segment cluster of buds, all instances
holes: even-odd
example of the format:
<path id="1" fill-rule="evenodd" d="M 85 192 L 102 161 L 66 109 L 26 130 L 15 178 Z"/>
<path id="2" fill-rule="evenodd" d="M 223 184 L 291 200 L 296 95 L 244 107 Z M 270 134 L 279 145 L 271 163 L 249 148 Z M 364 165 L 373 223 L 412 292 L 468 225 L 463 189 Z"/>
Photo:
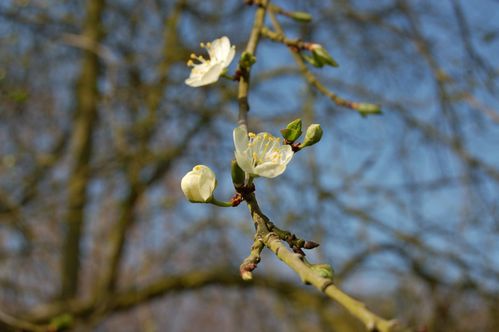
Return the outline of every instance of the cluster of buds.
<path id="1" fill-rule="evenodd" d="M 317 143 L 321 140 L 323 134 L 323 130 L 319 124 L 312 124 L 308 127 L 306 131 L 305 136 L 303 143 L 294 143 L 302 134 L 302 123 L 301 119 L 296 119 L 288 124 L 286 128 L 281 129 L 281 133 L 285 140 L 287 144 L 291 145 L 293 151 L 296 152 L 302 149 L 302 148 L 311 146 Z"/>
<path id="2" fill-rule="evenodd" d="M 301 239 L 297 238 L 295 234 L 288 234 L 288 235 L 281 239 L 286 241 L 295 254 L 296 253 L 302 256 L 306 256 L 303 250 L 303 249 L 308 250 L 313 249 L 319 246 L 319 243 L 317 243 L 313 241 L 308 241 Z"/>

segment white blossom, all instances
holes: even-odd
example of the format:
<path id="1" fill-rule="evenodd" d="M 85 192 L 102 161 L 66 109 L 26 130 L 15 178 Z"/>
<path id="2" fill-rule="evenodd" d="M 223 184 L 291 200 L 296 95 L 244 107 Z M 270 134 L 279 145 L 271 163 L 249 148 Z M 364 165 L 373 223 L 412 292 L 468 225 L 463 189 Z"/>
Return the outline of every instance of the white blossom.
<path id="1" fill-rule="evenodd" d="M 233 134 L 235 149 L 235 154 L 236 160 L 240 168 L 252 176 L 260 176 L 270 178 L 278 176 L 284 172 L 294 153 L 293 152 L 291 146 L 282 144 L 282 139 L 275 137 L 270 134 L 265 132 L 257 134 L 251 133 L 248 134 L 244 127 L 241 126 L 234 129 Z"/>
<path id="2" fill-rule="evenodd" d="M 187 63 L 192 69 L 189 78 L 185 80 L 186 84 L 192 87 L 197 87 L 210 84 L 216 82 L 225 69 L 229 66 L 235 55 L 235 46 L 231 46 L 229 38 L 224 36 L 209 43 L 201 43 L 201 47 L 206 48 L 210 59 L 206 59 L 191 53 L 191 58 Z"/>
<path id="3" fill-rule="evenodd" d="M 213 171 L 208 167 L 204 165 L 197 165 L 181 179 L 181 187 L 184 194 L 186 198 L 190 201 L 194 203 L 210 203 L 213 199 L 213 193 L 217 184 L 215 175 Z"/>

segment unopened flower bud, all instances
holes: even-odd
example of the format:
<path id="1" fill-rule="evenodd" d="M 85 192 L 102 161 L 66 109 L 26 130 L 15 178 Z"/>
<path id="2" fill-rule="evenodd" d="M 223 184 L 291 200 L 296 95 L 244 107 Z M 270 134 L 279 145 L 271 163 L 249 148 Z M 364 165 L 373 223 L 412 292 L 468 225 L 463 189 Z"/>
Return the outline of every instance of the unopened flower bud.
<path id="1" fill-rule="evenodd" d="M 297 21 L 304 23 L 310 22 L 312 20 L 312 16 L 308 13 L 299 11 L 295 12 L 290 13 L 290 17 Z"/>
<path id="2" fill-rule="evenodd" d="M 317 59 L 316 58 L 318 57 L 311 57 L 304 54 L 301 54 L 301 57 L 310 64 L 314 66 L 315 67 L 319 67 L 319 68 L 324 66 L 322 62 L 321 62 Z"/>
<path id="3" fill-rule="evenodd" d="M 310 47 L 310 51 L 311 51 L 314 58 L 318 63 L 320 68 L 324 65 L 329 65 L 334 67 L 338 67 L 338 64 L 334 59 L 327 51 L 328 50 L 324 49 L 322 45 L 318 44 L 312 44 Z"/>
<path id="4" fill-rule="evenodd" d="M 183 192 L 185 196 L 190 202 L 197 203 L 210 203 L 213 199 L 213 193 L 215 189 L 217 184 L 215 175 L 213 171 L 208 167 L 204 165 L 197 165 L 181 179 L 181 187 Z"/>
<path id="5" fill-rule="evenodd" d="M 304 141 L 301 145 L 301 147 L 311 146 L 315 144 L 321 140 L 323 133 L 322 129 L 319 124 L 311 124 L 307 129 Z"/>
<path id="6" fill-rule="evenodd" d="M 359 112 L 362 117 L 365 117 L 369 115 L 377 115 L 382 114 L 382 112 L 380 106 L 375 104 L 365 103 L 360 103 L 358 104 L 357 104 L 355 109 Z"/>

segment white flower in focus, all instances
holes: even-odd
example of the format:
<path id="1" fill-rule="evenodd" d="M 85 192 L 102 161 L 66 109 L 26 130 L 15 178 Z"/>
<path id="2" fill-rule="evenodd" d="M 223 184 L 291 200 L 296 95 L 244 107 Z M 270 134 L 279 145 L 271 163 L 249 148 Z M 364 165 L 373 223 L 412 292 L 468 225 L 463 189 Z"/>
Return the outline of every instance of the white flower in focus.
<path id="1" fill-rule="evenodd" d="M 192 68 L 189 78 L 185 80 L 186 84 L 192 87 L 197 87 L 210 84 L 216 82 L 225 69 L 229 66 L 235 55 L 235 46 L 231 46 L 228 37 L 224 36 L 207 44 L 201 43 L 201 47 L 206 48 L 210 59 L 205 59 L 201 56 L 196 56 L 195 54 L 191 54 L 191 58 L 186 64 Z"/>
<path id="2" fill-rule="evenodd" d="M 260 176 L 269 178 L 273 178 L 278 176 L 284 172 L 294 153 L 290 145 L 283 145 L 280 138 L 275 137 L 268 133 L 260 133 L 256 135 L 253 132 L 248 134 L 243 126 L 234 129 L 233 134 L 235 149 L 235 154 L 236 160 L 240 168 L 252 176 Z"/>
<path id="3" fill-rule="evenodd" d="M 197 203 L 207 203 L 212 201 L 213 197 L 213 193 L 217 184 L 215 175 L 213 171 L 208 167 L 204 165 L 197 165 L 181 179 L 181 187 L 183 192 L 185 196 L 190 202 Z"/>

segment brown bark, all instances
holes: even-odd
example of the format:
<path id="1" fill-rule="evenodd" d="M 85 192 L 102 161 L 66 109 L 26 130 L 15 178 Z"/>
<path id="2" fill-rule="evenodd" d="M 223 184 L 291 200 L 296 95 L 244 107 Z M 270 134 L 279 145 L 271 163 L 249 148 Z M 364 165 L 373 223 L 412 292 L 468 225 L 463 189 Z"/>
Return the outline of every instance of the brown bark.
<path id="1" fill-rule="evenodd" d="M 97 114 L 97 107 L 99 95 L 97 87 L 99 72 L 99 62 L 98 55 L 93 50 L 84 50 L 80 76 L 77 83 L 76 97 L 77 101 L 75 120 L 71 140 L 71 148 L 70 153 L 72 165 L 68 181 L 68 208 L 64 222 L 65 229 L 62 258 L 62 276 L 61 295 L 63 299 L 74 297 L 78 290 L 78 279 L 80 267 L 80 244 L 85 216 L 84 211 L 88 201 L 87 193 L 90 177 L 89 166 L 91 161 L 92 147 L 92 138 L 95 126 Z M 88 39 L 89 44 L 96 48 L 103 36 L 101 26 L 101 17 L 105 7 L 104 0 L 92 0 L 87 3 L 87 13 L 83 29 L 83 37 Z"/>

